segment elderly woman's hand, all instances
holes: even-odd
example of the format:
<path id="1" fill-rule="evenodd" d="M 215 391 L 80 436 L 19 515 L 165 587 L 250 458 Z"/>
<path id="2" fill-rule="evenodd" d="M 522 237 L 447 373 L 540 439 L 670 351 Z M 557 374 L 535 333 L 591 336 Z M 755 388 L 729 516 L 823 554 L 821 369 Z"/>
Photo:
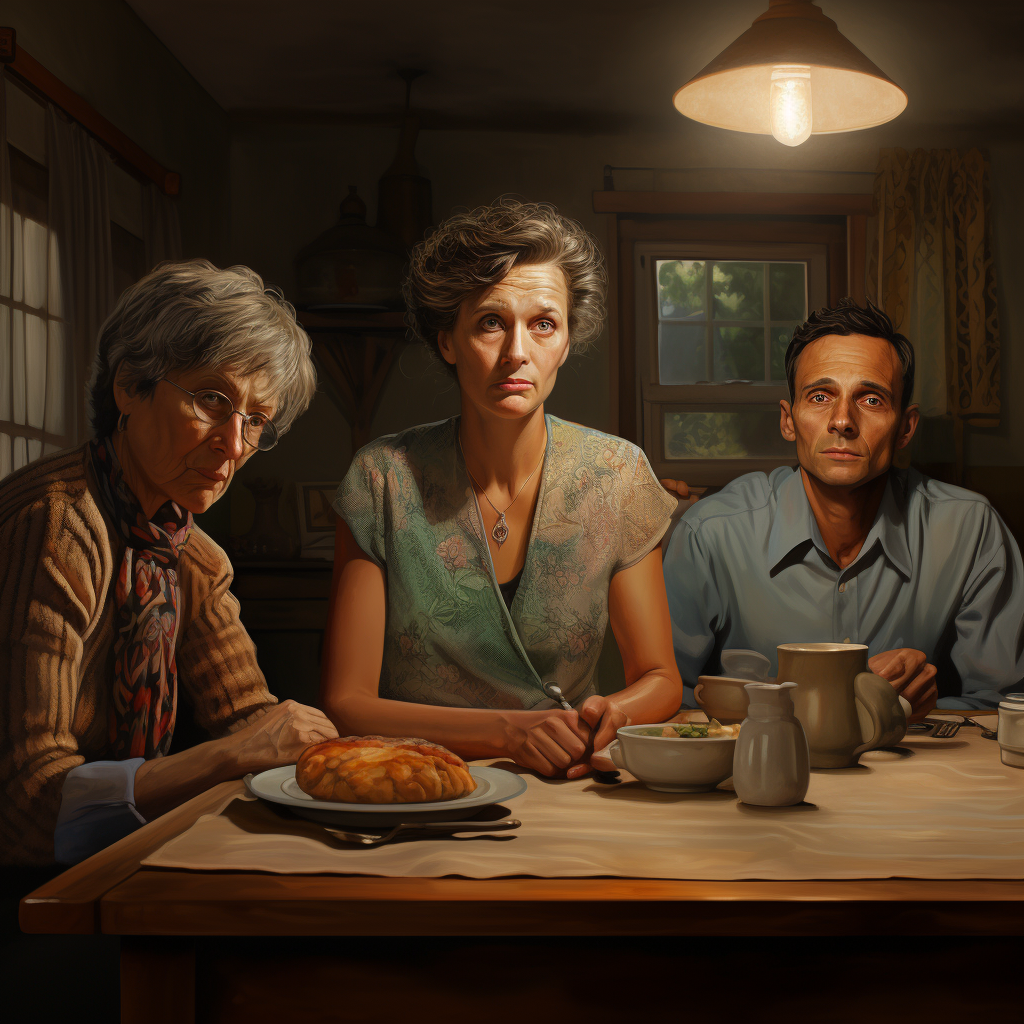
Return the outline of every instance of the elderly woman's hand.
<path id="1" fill-rule="evenodd" d="M 582 757 L 587 750 L 590 730 L 575 711 L 555 709 L 546 711 L 507 712 L 501 717 L 504 735 L 503 748 L 516 763 L 549 777 L 559 775 Z"/>
<path id="2" fill-rule="evenodd" d="M 336 738 L 339 733 L 327 717 L 318 709 L 287 699 L 273 708 L 255 722 L 229 737 L 228 757 L 235 757 L 237 770 L 243 773 L 260 771 L 296 762 L 299 756 L 309 745 Z"/>

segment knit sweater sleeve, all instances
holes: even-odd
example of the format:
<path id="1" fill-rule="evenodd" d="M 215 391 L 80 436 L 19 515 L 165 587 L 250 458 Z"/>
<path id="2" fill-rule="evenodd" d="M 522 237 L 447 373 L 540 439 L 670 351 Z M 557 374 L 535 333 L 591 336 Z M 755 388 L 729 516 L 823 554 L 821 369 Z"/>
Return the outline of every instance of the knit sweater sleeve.
<path id="1" fill-rule="evenodd" d="M 102 554 L 95 533 L 97 524 L 89 522 L 74 502 L 59 494 L 47 494 L 23 506 L 16 514 L 0 519 L 0 550 L 3 554 L 3 571 L 0 576 L 0 852 L 5 863 L 39 863 L 53 860 L 53 834 L 66 773 L 85 762 L 72 729 L 79 697 L 84 637 L 94 627 L 104 595 L 98 590 L 110 576 L 109 567 L 101 566 Z"/>
<path id="2" fill-rule="evenodd" d="M 179 683 L 191 703 L 196 723 L 213 738 L 244 728 L 278 702 L 269 691 L 256 659 L 256 650 L 239 617 L 239 603 L 229 589 L 233 578 L 233 571 L 225 552 L 200 530 L 195 529 L 181 560 L 182 616 L 179 624 L 180 638 L 176 651 Z"/>

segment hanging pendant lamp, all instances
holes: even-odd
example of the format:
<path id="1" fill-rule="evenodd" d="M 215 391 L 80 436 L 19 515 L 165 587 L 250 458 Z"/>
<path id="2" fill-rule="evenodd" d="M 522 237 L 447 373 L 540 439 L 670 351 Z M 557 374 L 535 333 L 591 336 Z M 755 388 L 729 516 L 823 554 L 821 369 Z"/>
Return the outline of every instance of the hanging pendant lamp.
<path id="1" fill-rule="evenodd" d="M 813 134 L 826 134 L 863 129 L 884 123 L 898 116 L 907 105 L 907 94 L 840 33 L 835 23 L 809 0 L 769 0 L 769 9 L 747 30 L 674 95 L 673 103 L 682 115 L 712 126 L 750 133 L 771 134 L 784 145 L 797 146 Z"/>

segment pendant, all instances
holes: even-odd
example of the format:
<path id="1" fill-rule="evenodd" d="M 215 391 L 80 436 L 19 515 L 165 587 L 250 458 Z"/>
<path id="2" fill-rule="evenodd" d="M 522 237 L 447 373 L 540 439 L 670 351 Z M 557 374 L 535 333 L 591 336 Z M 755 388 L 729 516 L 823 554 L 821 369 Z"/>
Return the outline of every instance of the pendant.
<path id="1" fill-rule="evenodd" d="M 498 545 L 499 549 L 507 539 L 509 532 L 507 527 L 504 513 L 502 512 L 499 517 L 492 530 L 492 537 Z"/>

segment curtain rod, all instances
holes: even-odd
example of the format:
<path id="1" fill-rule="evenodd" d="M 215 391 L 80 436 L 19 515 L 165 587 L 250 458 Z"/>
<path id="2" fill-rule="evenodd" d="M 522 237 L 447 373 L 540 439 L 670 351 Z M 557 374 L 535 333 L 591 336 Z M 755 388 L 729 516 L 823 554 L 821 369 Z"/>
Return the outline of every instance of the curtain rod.
<path id="1" fill-rule="evenodd" d="M 44 67 L 21 47 L 17 45 L 15 59 L 4 66 L 62 109 L 106 146 L 143 176 L 153 181 L 166 195 L 178 195 L 180 188 L 180 175 L 165 168 L 105 118 L 88 103 Z"/>
<path id="2" fill-rule="evenodd" d="M 794 168 L 726 167 L 673 167 L 669 168 L 621 166 L 605 165 L 604 173 L 619 171 L 648 171 L 658 173 L 683 173 L 693 171 L 730 171 L 784 173 L 831 174 L 846 174 L 869 175 L 874 176 L 877 172 L 873 170 L 867 171 L 860 170 L 854 171 L 829 169 L 825 170 Z"/>

